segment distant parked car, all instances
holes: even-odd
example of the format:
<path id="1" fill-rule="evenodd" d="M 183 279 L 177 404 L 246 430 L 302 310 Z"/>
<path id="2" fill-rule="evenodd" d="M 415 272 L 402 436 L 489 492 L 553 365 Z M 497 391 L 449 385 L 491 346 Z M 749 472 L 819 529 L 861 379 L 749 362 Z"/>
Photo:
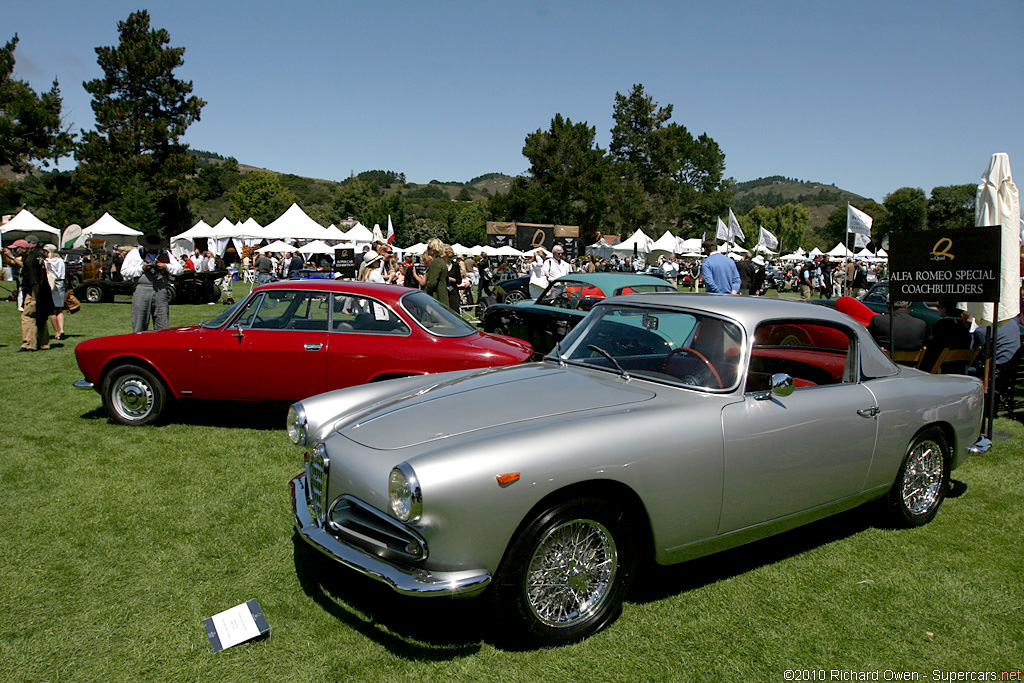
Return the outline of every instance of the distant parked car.
<path id="1" fill-rule="evenodd" d="M 259 286 L 246 297 L 203 324 L 140 333 L 94 338 L 79 343 L 74 350 L 84 377 L 74 386 L 97 389 L 112 420 L 123 424 L 140 425 L 158 421 L 174 402 L 203 399 L 289 403 L 327 390 L 395 378 L 454 370 L 515 364 L 530 358 L 533 348 L 519 340 L 483 333 L 423 292 L 396 286 L 328 280 L 293 280 Z"/>

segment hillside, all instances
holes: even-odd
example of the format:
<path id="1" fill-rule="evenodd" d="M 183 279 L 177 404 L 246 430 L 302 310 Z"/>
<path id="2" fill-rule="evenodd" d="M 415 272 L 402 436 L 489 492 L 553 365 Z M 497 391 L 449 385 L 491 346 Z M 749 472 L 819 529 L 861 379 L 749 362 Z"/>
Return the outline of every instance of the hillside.
<path id="1" fill-rule="evenodd" d="M 758 204 L 771 208 L 787 203 L 801 203 L 808 209 L 811 215 L 810 226 L 812 230 L 824 225 L 830 213 L 848 203 L 857 203 L 864 200 L 864 197 L 829 184 L 786 178 L 779 175 L 737 183 L 734 187 L 735 193 L 731 208 L 738 214 L 745 214 Z"/>

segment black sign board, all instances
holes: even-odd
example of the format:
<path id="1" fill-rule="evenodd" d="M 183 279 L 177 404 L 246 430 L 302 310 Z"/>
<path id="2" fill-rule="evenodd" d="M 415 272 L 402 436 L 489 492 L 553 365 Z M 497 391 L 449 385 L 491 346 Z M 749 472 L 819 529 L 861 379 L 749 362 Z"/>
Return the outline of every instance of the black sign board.
<path id="1" fill-rule="evenodd" d="M 355 279 L 357 275 L 356 258 L 354 248 L 339 248 L 335 250 L 335 261 L 334 268 L 335 272 L 340 273 L 342 278 L 351 279 Z"/>
<path id="2" fill-rule="evenodd" d="M 994 302 L 999 300 L 1001 228 L 996 226 L 952 230 L 893 233 L 890 238 L 889 270 L 890 294 L 892 300 L 915 301 L 957 301 Z"/>
<path id="3" fill-rule="evenodd" d="M 569 259 L 575 258 L 580 254 L 578 232 L 578 226 L 566 226 L 542 224 L 487 222 L 487 242 L 489 246 L 499 247 L 508 245 L 528 254 L 540 247 L 551 253 L 555 244 L 563 247 L 565 257 Z"/>

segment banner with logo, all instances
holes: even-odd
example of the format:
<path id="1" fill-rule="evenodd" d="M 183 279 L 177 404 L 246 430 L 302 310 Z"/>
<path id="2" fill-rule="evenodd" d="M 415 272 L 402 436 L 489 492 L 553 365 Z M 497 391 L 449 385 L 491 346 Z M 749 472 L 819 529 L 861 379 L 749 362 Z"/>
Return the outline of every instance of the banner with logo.
<path id="1" fill-rule="evenodd" d="M 729 229 L 721 219 L 722 218 L 716 218 L 717 222 L 716 231 L 716 239 L 719 241 L 726 242 L 731 241 L 731 233 Z"/>
<path id="2" fill-rule="evenodd" d="M 889 264 L 890 295 L 893 301 L 935 301 L 994 302 L 999 298 L 1001 251 L 1000 226 L 938 231 L 898 232 L 890 235 Z"/>
<path id="3" fill-rule="evenodd" d="M 728 226 L 730 234 L 730 241 L 745 240 L 745 236 L 738 222 L 738 221 L 731 208 L 729 210 L 729 222 Z"/>
<path id="4" fill-rule="evenodd" d="M 770 250 L 778 249 L 779 243 L 777 237 L 762 226 L 759 226 L 759 236 L 758 245 L 763 246 Z"/>
<path id="5" fill-rule="evenodd" d="M 848 204 L 847 221 L 847 233 L 860 234 L 870 236 L 871 227 L 873 222 L 873 218 L 864 212 Z"/>

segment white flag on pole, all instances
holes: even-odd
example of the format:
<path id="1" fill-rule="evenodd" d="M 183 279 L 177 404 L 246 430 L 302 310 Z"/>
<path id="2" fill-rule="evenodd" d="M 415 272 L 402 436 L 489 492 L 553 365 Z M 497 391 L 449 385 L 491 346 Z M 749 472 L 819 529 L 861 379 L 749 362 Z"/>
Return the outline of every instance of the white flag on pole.
<path id="1" fill-rule="evenodd" d="M 745 240 L 745 236 L 738 222 L 738 221 L 731 208 L 729 210 L 729 229 L 731 241 L 736 241 L 737 237 L 740 240 Z"/>
<path id="2" fill-rule="evenodd" d="M 765 247 L 770 250 L 778 249 L 779 243 L 777 238 L 769 231 L 762 226 L 759 226 L 759 237 L 758 244 Z"/>
<path id="3" fill-rule="evenodd" d="M 386 237 L 386 242 L 393 245 L 395 238 L 395 233 L 392 221 L 390 214 L 388 214 L 387 232 Z"/>
<path id="4" fill-rule="evenodd" d="M 730 230 L 720 218 L 717 218 L 716 238 L 720 241 L 726 242 L 731 240 L 731 234 Z"/>
<path id="5" fill-rule="evenodd" d="M 873 221 L 872 217 L 865 213 L 848 204 L 847 219 L 847 232 L 857 234 L 864 235 L 870 237 L 871 228 Z"/>
<path id="6" fill-rule="evenodd" d="M 857 248 L 862 248 L 867 246 L 869 242 L 869 236 L 859 233 L 854 233 L 854 246 Z"/>

